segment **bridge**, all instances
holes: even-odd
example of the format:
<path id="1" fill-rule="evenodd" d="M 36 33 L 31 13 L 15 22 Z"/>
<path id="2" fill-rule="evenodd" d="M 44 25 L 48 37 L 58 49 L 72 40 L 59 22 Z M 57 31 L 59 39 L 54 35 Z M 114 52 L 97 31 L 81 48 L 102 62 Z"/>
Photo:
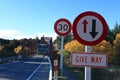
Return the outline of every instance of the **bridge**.
<path id="1" fill-rule="evenodd" d="M 52 70 L 51 59 L 49 58 L 53 58 L 53 48 L 52 37 L 43 37 L 45 36 L 41 37 L 41 39 L 27 39 L 17 40 L 13 40 L 14 43 L 12 43 L 16 45 L 14 45 L 8 46 L 10 41 L 8 40 L 1 39 L 0 41 L 1 47 L 2 45 L 0 52 L 0 80 L 52 80 Z M 47 55 L 41 54 L 38 55 L 37 53 L 37 49 L 39 44 L 48 44 L 50 45 L 49 52 Z M 11 50 L 15 50 L 15 48 L 17 53 L 17 50 L 19 50 L 16 56 L 12 56 L 11 52 L 12 53 L 16 53 L 13 51 Z M 8 42 L 8 44 L 2 44 L 5 43 Z M 19 46 L 18 48 L 14 46 Z M 12 46 L 12 48 L 10 47 Z M 20 45 L 17 45 L 18 44 Z M 10 57 L 11 56 L 13 57 Z"/>
<path id="2" fill-rule="evenodd" d="M 28 58 L 17 61 L 11 63 L 1 64 L 0 67 L 0 80 L 50 80 L 51 78 L 51 67 L 50 69 L 51 64 L 49 63 L 51 63 L 49 58 L 48 56 L 38 55 L 34 55 L 36 56 L 32 56 Z"/>

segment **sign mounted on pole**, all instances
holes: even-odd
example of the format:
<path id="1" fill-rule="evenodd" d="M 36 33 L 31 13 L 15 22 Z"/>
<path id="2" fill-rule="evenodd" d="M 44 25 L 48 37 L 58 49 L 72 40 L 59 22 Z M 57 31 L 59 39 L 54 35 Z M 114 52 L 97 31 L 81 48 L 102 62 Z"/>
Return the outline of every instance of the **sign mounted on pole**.
<path id="1" fill-rule="evenodd" d="M 107 54 L 99 53 L 75 53 L 75 52 L 71 54 L 71 66 L 81 66 L 85 67 L 85 66 L 90 67 L 94 67 L 97 68 L 95 67 L 99 68 L 98 67 L 102 68 L 106 68 L 108 65 L 108 58 Z"/>
<path id="2" fill-rule="evenodd" d="M 58 80 L 58 60 L 54 60 L 54 80 Z"/>
<path id="3" fill-rule="evenodd" d="M 54 25 L 54 29 L 57 34 L 61 36 L 65 36 L 70 33 L 71 29 L 71 25 L 70 21 L 64 18 L 60 18 L 62 19 L 57 20 Z"/>
<path id="4" fill-rule="evenodd" d="M 72 27 L 70 21 L 64 18 L 60 18 L 62 19 L 57 20 L 54 25 L 54 29 L 57 34 L 61 36 L 61 46 L 60 55 L 61 53 L 60 59 L 60 63 L 61 75 L 63 75 L 63 50 L 64 40 L 64 36 L 68 35 L 71 31 Z"/>
<path id="5" fill-rule="evenodd" d="M 106 37 L 107 33 L 107 24 L 104 18 L 99 14 L 95 12 L 88 11 L 88 12 L 81 13 L 81 14 L 77 16 L 73 23 L 73 33 L 75 37 L 80 43 L 90 46 L 95 45 L 99 43 Z"/>

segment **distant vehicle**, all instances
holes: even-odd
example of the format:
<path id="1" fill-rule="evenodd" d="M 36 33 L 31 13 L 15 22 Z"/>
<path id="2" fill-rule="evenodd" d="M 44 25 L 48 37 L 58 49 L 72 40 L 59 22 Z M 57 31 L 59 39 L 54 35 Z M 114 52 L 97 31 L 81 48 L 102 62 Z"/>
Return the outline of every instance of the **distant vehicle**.
<path id="1" fill-rule="evenodd" d="M 41 55 L 47 55 L 50 51 L 49 52 L 50 47 L 49 44 L 39 44 L 37 48 L 37 54 L 39 55 L 43 54 Z"/>

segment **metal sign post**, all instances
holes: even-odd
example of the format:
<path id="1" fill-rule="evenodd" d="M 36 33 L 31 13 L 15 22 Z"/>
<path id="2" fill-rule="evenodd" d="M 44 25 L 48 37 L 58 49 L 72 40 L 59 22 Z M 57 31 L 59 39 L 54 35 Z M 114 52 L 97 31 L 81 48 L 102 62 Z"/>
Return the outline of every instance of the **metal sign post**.
<path id="1" fill-rule="evenodd" d="M 73 26 L 72 30 L 73 28 L 73 33 L 76 39 L 81 43 L 85 45 L 88 45 L 86 46 L 85 47 L 85 51 L 86 53 L 91 52 L 91 46 L 95 45 L 99 43 L 106 37 L 108 28 L 107 29 L 107 24 L 104 18 L 99 14 L 95 12 L 89 11 L 82 13 L 76 17 L 73 23 Z M 85 66 L 85 80 L 91 80 L 91 67 L 89 67 Z M 80 61 L 77 57 L 77 62 Z M 86 56 L 85 61 L 87 61 L 87 57 Z"/>
<path id="2" fill-rule="evenodd" d="M 58 80 L 58 60 L 54 60 L 54 80 Z"/>
<path id="3" fill-rule="evenodd" d="M 61 39 L 61 44 L 60 57 L 60 65 L 61 73 L 61 77 L 63 74 L 63 50 L 64 40 L 64 36 L 62 36 Z"/>
<path id="4" fill-rule="evenodd" d="M 61 36 L 61 45 L 60 54 L 61 52 L 60 57 L 60 66 L 61 72 L 61 76 L 63 76 L 63 48 L 64 40 L 64 36 L 68 35 L 71 31 L 72 26 L 69 20 L 65 19 L 66 18 L 62 18 L 58 20 L 57 20 L 54 25 L 54 29 L 57 34 Z"/>
<path id="5" fill-rule="evenodd" d="M 85 80 L 91 80 L 91 67 L 85 67 Z M 91 48 L 92 50 L 91 46 L 85 46 L 85 52 L 91 52 Z"/>

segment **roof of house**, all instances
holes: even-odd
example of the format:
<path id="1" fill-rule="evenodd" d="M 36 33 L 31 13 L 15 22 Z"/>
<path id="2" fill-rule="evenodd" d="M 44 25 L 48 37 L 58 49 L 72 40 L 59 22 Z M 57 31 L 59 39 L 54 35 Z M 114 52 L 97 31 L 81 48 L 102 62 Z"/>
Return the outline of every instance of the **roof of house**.
<path id="1" fill-rule="evenodd" d="M 52 37 L 43 37 L 45 36 L 41 37 L 40 44 L 50 44 L 51 40 L 52 42 Z"/>

